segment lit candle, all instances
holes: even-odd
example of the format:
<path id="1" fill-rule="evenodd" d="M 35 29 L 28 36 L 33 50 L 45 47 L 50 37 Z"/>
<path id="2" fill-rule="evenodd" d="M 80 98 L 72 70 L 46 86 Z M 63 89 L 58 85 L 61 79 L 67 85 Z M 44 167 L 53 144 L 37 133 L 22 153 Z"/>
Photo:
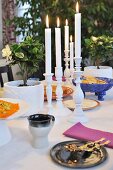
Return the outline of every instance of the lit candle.
<path id="1" fill-rule="evenodd" d="M 76 9 L 75 20 L 75 57 L 81 57 L 81 13 L 79 13 L 79 5 L 77 1 L 76 5 Z"/>
<path id="2" fill-rule="evenodd" d="M 66 19 L 65 32 L 65 51 L 68 51 L 69 49 L 69 31 L 68 20 Z"/>
<path id="3" fill-rule="evenodd" d="M 49 74 L 51 73 L 51 29 L 49 27 L 49 19 L 47 14 L 46 19 L 46 26 L 47 28 L 45 30 L 45 63 L 46 73 Z"/>
<path id="4" fill-rule="evenodd" d="M 70 69 L 73 70 L 74 66 L 74 56 L 73 47 L 72 34 L 70 37 Z"/>
<path id="5" fill-rule="evenodd" d="M 56 53 L 56 67 L 61 67 L 61 28 L 59 28 L 60 26 L 60 21 L 58 17 L 57 19 L 57 28 L 55 28 L 55 39 Z"/>

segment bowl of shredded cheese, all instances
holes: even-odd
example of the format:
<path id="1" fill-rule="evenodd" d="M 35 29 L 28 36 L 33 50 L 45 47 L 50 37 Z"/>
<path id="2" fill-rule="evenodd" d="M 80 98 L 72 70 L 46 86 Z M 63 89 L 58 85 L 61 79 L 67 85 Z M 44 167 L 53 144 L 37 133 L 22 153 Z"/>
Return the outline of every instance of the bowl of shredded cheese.
<path id="1" fill-rule="evenodd" d="M 81 79 L 81 88 L 83 91 L 85 95 L 85 92 L 88 92 L 95 93 L 96 96 L 98 96 L 98 100 L 103 101 L 104 99 L 104 95 L 106 95 L 106 91 L 110 89 L 111 87 L 112 89 L 113 83 L 113 79 L 109 78 L 101 77 L 94 77 L 90 76 L 84 77 L 84 75 Z M 76 85 L 76 80 L 77 79 L 73 80 L 73 84 Z"/>

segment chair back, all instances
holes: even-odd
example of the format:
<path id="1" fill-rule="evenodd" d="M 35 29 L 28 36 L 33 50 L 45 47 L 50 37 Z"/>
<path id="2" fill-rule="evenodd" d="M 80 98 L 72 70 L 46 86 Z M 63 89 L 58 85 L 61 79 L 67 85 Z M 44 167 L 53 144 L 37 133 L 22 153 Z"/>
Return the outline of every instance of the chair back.
<path id="1" fill-rule="evenodd" d="M 14 80 L 12 70 L 10 66 L 8 65 L 4 65 L 6 66 L 1 66 L 0 69 L 0 81 L 1 87 L 4 87 L 3 77 L 3 73 L 7 73 L 8 81 L 13 81 Z"/>

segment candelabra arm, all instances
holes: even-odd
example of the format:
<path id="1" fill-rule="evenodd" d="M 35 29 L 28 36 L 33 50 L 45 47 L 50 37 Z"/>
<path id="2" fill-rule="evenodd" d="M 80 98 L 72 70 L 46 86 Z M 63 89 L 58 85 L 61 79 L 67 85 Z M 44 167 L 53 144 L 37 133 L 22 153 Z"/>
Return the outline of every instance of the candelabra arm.
<path id="1" fill-rule="evenodd" d="M 65 116 L 69 114 L 70 114 L 70 113 L 69 109 L 65 108 L 62 102 L 63 93 L 62 84 L 62 67 L 55 67 L 55 74 L 57 82 L 56 95 L 56 101 L 57 99 L 56 106 L 56 116 Z"/>
<path id="2" fill-rule="evenodd" d="M 55 67 L 55 74 L 57 82 L 56 94 L 57 100 L 57 105 L 61 107 L 62 105 L 63 89 L 62 91 L 62 74 L 63 76 L 62 71 L 62 67 Z"/>
<path id="3" fill-rule="evenodd" d="M 76 106 L 74 112 L 76 115 L 83 115 L 82 104 L 84 97 L 84 95 L 80 85 L 81 79 L 80 81 L 80 76 L 82 73 L 82 71 L 81 71 L 77 73 L 77 71 L 75 72 L 76 76 L 76 79 L 75 84 L 76 82 L 76 87 L 74 91 L 73 98 L 74 102 L 75 100 Z"/>
<path id="4" fill-rule="evenodd" d="M 44 77 L 45 75 L 46 85 L 46 92 L 48 104 L 48 114 L 52 114 L 53 107 L 52 106 L 52 79 L 53 73 L 47 74 L 45 72 Z"/>
<path id="5" fill-rule="evenodd" d="M 71 80 L 72 79 L 74 78 L 74 68 L 70 69 Z"/>
<path id="6" fill-rule="evenodd" d="M 65 76 L 67 83 L 68 83 L 70 76 L 69 62 L 70 61 L 69 54 L 69 50 L 66 50 L 64 51 L 65 55 L 65 59 L 64 57 L 65 65 L 64 76 Z"/>
<path id="7" fill-rule="evenodd" d="M 81 60 L 83 58 L 79 57 L 75 57 L 75 70 L 74 72 L 75 80 L 74 84 L 77 86 L 74 88 L 73 100 L 75 101 L 75 108 L 72 116 L 71 117 L 70 121 L 74 123 L 79 122 L 84 123 L 88 121 L 88 119 L 84 113 L 83 109 L 82 108 L 82 104 L 84 99 L 84 95 L 82 90 L 81 87 L 81 79 L 80 79 L 82 74 L 81 67 L 80 68 Z"/>

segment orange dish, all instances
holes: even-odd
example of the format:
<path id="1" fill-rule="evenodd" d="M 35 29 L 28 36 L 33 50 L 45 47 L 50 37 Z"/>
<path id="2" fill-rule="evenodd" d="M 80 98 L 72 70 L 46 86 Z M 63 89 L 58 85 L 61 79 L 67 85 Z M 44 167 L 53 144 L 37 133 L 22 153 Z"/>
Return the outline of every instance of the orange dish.
<path id="1" fill-rule="evenodd" d="M 85 84 L 106 84 L 106 81 L 104 80 L 102 80 L 92 76 L 85 76 L 87 77 L 83 77 L 82 83 Z"/>
<path id="2" fill-rule="evenodd" d="M 73 93 L 73 89 L 71 89 L 71 88 L 66 86 L 62 86 L 63 93 L 63 97 L 69 96 L 69 95 Z M 52 100 L 56 100 L 56 88 L 57 86 L 56 85 L 52 85 Z M 44 100 L 47 100 L 46 91 L 46 85 L 44 88 Z"/>
<path id="3" fill-rule="evenodd" d="M 2 100 L 0 100 L 0 118 L 6 118 L 10 116 L 19 110 L 19 104 L 17 103 L 13 103 Z"/>

